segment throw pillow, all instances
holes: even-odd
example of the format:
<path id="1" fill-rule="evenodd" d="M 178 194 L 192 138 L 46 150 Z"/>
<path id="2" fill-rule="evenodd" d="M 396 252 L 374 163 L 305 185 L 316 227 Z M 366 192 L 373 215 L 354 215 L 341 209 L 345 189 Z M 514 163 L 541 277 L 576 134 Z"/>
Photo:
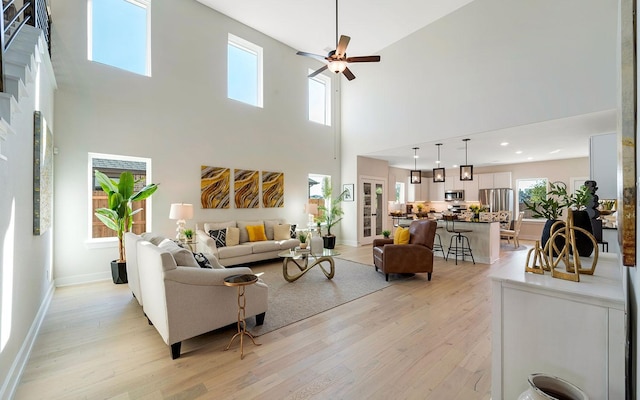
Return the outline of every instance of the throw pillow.
<path id="1" fill-rule="evenodd" d="M 248 232 L 249 242 L 263 241 L 266 241 L 267 239 L 265 232 L 264 225 L 256 225 L 254 226 L 246 226 L 247 234 Z"/>
<path id="2" fill-rule="evenodd" d="M 203 253 L 193 253 L 194 258 L 201 268 L 207 268 L 211 269 L 213 268 L 206 256 L 205 257 Z"/>
<path id="3" fill-rule="evenodd" d="M 290 225 L 288 224 L 284 224 L 280 225 L 276 225 L 273 227 L 274 233 L 274 240 L 278 241 L 291 239 L 290 238 Z"/>
<path id="4" fill-rule="evenodd" d="M 177 266 L 199 267 L 199 265 L 196 261 L 194 257 L 192 252 L 184 248 L 179 247 L 172 239 L 166 239 L 160 243 L 158 247 L 167 251 L 173 256 Z"/>
<path id="5" fill-rule="evenodd" d="M 225 247 L 226 245 L 226 229 L 217 229 L 213 230 L 209 230 L 208 232 L 210 237 L 214 240 L 216 247 L 216 248 Z"/>
<path id="6" fill-rule="evenodd" d="M 394 235 L 394 244 L 408 244 L 410 239 L 409 229 L 408 228 L 398 227 L 395 232 Z"/>
<path id="7" fill-rule="evenodd" d="M 265 226 L 263 220 L 254 220 L 250 221 L 244 220 L 242 221 L 238 221 L 237 220 L 236 225 L 240 230 L 240 236 L 239 240 L 241 244 L 242 243 L 249 242 L 248 232 L 246 228 L 248 226 L 254 226 L 261 225 Z"/>
<path id="8" fill-rule="evenodd" d="M 294 239 L 297 238 L 296 227 L 298 226 L 295 224 L 291 224 L 290 227 L 290 238 Z"/>
<path id="9" fill-rule="evenodd" d="M 227 227 L 226 234 L 226 245 L 229 246 L 235 246 L 239 244 L 240 236 L 240 229 L 235 227 Z"/>

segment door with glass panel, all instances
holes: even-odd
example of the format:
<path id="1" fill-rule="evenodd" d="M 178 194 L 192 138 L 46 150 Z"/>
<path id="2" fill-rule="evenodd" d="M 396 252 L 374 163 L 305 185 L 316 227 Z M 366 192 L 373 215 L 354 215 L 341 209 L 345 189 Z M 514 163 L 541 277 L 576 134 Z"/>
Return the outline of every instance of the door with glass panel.
<path id="1" fill-rule="evenodd" d="M 360 185 L 359 208 L 361 213 L 360 244 L 369 244 L 373 242 L 373 239 L 381 237 L 382 235 L 385 212 L 384 208 L 386 203 L 385 199 L 386 195 L 384 180 L 370 178 L 360 178 Z"/>

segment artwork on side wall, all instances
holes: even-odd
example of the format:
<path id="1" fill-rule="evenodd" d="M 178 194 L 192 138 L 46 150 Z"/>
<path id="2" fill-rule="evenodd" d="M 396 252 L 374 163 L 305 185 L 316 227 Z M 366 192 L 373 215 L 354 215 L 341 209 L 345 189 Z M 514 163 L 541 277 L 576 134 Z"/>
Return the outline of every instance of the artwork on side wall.
<path id="1" fill-rule="evenodd" d="M 259 208 L 259 176 L 258 171 L 252 170 L 234 169 L 234 190 L 235 208 Z"/>
<path id="2" fill-rule="evenodd" d="M 51 225 L 53 196 L 53 135 L 40 111 L 34 111 L 34 158 L 33 181 L 33 235 L 41 235 L 48 230 Z"/>
<path id="3" fill-rule="evenodd" d="M 205 166 L 201 166 L 201 206 L 205 209 L 211 208 L 216 209 L 226 209 L 230 208 L 230 169 L 228 168 Z"/>
<path id="4" fill-rule="evenodd" d="M 262 201 L 263 207 L 267 208 L 284 207 L 284 174 L 281 172 L 276 172 L 262 171 Z"/>
<path id="5" fill-rule="evenodd" d="M 344 195 L 342 200 L 346 202 L 350 202 L 354 201 L 354 184 L 343 184 L 343 191 Z"/>

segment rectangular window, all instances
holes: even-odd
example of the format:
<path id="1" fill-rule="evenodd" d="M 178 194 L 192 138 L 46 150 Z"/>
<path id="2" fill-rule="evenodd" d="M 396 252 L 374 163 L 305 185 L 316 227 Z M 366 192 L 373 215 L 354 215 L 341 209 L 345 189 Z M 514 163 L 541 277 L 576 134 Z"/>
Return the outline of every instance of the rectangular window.
<path id="1" fill-rule="evenodd" d="M 395 189 L 396 187 L 396 196 L 395 200 L 396 202 L 401 204 L 405 203 L 405 186 L 404 182 L 396 182 Z"/>
<path id="2" fill-rule="evenodd" d="M 252 43 L 231 34 L 228 34 L 228 98 L 239 101 L 258 107 L 263 107 L 263 49 Z"/>
<path id="3" fill-rule="evenodd" d="M 95 209 L 108 207 L 107 195 L 96 181 L 94 171 L 98 170 L 117 182 L 122 172 L 128 171 L 132 173 L 136 181 L 134 193 L 143 188 L 151 179 L 151 159 L 143 158 L 93 153 L 89 153 L 89 205 L 91 203 L 89 219 L 90 223 L 89 232 L 89 239 L 116 238 L 116 232 L 105 226 L 95 215 Z M 134 215 L 133 232 L 139 234 L 151 230 L 151 198 L 132 203 L 132 209 L 143 208 L 140 212 Z"/>
<path id="4" fill-rule="evenodd" d="M 326 125 L 327 126 L 331 126 L 331 82 L 330 78 L 321 74 L 312 78 L 308 78 L 309 116 L 310 121 Z M 310 75 L 314 70 L 309 70 Z"/>
<path id="5" fill-rule="evenodd" d="M 528 209 L 524 202 L 525 201 L 530 204 L 546 199 L 547 194 L 548 182 L 548 178 L 533 178 L 529 179 L 519 179 L 516 181 L 517 193 L 516 203 L 518 208 L 516 211 L 516 215 L 520 211 L 524 211 L 524 218 L 532 219 L 532 210 Z"/>
<path id="6" fill-rule="evenodd" d="M 151 76 L 150 57 L 150 0 L 88 0 L 88 59 L 142 75 Z"/>

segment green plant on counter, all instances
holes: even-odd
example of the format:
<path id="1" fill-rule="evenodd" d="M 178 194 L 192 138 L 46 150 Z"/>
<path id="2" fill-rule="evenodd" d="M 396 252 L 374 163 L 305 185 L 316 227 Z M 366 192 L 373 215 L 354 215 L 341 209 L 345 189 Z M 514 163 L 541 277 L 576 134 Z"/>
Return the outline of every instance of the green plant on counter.
<path id="1" fill-rule="evenodd" d="M 539 196 L 533 197 L 528 201 L 522 200 L 526 207 L 533 212 L 532 215 L 533 218 L 544 218 L 550 220 L 556 220 L 560 218 L 564 209 L 571 208 L 578 210 L 583 210 L 588 204 L 592 197 L 591 193 L 586 186 L 583 186 L 573 194 L 568 193 L 566 184 L 562 182 L 555 182 L 549 185 L 549 189 L 546 193 L 546 197 Z"/>
<path id="2" fill-rule="evenodd" d="M 383 230 L 382 233 L 383 237 L 385 238 L 389 238 L 391 234 L 391 231 L 387 230 Z"/>
<path id="3" fill-rule="evenodd" d="M 188 240 L 191 240 L 193 236 L 194 233 L 193 230 L 189 229 L 185 229 L 183 232 L 185 236 Z"/>

